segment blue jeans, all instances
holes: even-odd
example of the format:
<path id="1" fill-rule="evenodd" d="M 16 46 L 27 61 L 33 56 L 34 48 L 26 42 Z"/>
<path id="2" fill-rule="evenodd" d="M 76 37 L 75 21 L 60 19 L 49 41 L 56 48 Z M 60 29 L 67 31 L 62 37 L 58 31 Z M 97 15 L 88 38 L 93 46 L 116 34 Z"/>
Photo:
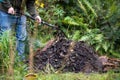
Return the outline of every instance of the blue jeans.
<path id="1" fill-rule="evenodd" d="M 25 49 L 25 41 L 27 37 L 26 24 L 26 17 L 24 15 L 18 16 L 14 16 L 9 14 L 2 11 L 0 11 L 0 33 L 2 33 L 8 30 L 11 30 L 13 26 L 11 25 L 16 25 L 15 28 L 16 34 L 17 44 L 17 48 L 16 46 L 18 53 L 18 55 L 22 56 L 23 58 L 24 54 L 23 56 Z"/>
<path id="2" fill-rule="evenodd" d="M 3 0 L 0 0 L 0 2 L 3 2 Z"/>

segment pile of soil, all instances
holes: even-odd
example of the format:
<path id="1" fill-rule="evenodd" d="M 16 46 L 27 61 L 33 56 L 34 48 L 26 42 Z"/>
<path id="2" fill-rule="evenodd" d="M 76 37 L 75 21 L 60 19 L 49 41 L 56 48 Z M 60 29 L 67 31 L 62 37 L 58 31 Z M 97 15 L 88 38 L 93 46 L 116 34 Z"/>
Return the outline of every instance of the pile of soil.
<path id="1" fill-rule="evenodd" d="M 102 59 L 100 60 L 98 55 L 96 53 L 93 48 L 86 43 L 82 41 L 76 42 L 74 41 L 61 38 L 62 39 L 53 40 L 49 42 L 43 50 L 39 51 L 37 51 L 36 55 L 34 57 L 34 67 L 37 71 L 41 70 L 45 71 L 45 69 L 48 64 L 52 66 L 54 69 L 54 70 L 58 71 L 67 72 L 98 72 L 103 70 L 103 65 L 101 61 Z"/>
<path id="2" fill-rule="evenodd" d="M 110 58 L 106 56 L 100 56 L 99 59 L 100 62 L 102 62 L 102 67 L 103 65 L 102 72 L 106 72 L 110 70 L 111 70 L 118 73 L 119 71 L 120 73 L 120 60 L 116 58 Z"/>

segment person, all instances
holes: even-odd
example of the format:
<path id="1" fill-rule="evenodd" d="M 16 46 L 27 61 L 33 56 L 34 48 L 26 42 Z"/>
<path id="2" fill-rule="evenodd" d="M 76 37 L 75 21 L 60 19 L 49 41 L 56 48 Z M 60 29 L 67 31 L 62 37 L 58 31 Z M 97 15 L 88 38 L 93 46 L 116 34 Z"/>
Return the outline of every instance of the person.
<path id="1" fill-rule="evenodd" d="M 23 57 L 24 56 L 25 48 L 25 41 L 27 37 L 26 24 L 26 15 L 25 17 L 24 13 L 26 9 L 34 19 L 35 17 L 35 20 L 39 23 L 41 23 L 41 19 L 39 15 L 37 13 L 35 7 L 35 0 L 0 0 L 0 34 L 4 34 L 2 33 L 8 30 L 11 30 L 14 24 L 16 25 L 15 29 L 16 35 L 16 45 L 17 43 L 16 49 L 18 53 L 18 55 Z M 23 4 L 24 2 L 24 6 Z"/>

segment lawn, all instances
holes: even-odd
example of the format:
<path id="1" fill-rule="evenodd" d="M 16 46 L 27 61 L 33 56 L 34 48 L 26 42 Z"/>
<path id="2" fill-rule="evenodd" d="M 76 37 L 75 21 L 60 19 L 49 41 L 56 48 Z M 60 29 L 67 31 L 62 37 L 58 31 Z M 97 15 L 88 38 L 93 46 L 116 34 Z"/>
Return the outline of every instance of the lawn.
<path id="1" fill-rule="evenodd" d="M 120 76 L 119 78 L 120 74 L 118 73 L 109 72 L 107 73 L 101 73 L 103 74 L 97 73 L 48 73 L 50 74 L 43 73 L 39 73 L 37 74 L 38 78 L 37 76 L 38 80 L 120 80 Z M 15 71 L 14 75 L 14 79 L 17 80 L 23 80 L 23 79 L 26 73 L 27 74 L 26 72 L 21 73 L 20 71 Z M 0 79 L 1 80 L 7 80 L 8 77 L 4 75 L 3 77 L 1 74 Z"/>

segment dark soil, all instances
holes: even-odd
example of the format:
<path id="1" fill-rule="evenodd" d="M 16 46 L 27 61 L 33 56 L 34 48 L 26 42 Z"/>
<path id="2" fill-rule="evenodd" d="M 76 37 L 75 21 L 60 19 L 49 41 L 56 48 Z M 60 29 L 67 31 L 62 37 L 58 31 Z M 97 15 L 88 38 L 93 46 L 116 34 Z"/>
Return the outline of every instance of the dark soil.
<path id="1" fill-rule="evenodd" d="M 47 44 L 45 48 L 42 50 L 37 52 L 35 56 L 34 57 L 34 66 L 35 70 L 39 71 L 40 70 L 45 71 L 46 67 L 48 64 L 52 66 L 54 69 L 54 70 L 58 71 L 67 72 L 98 72 L 102 71 L 103 67 L 102 63 L 99 59 L 99 57 L 96 53 L 93 48 L 86 43 L 82 41 L 77 42 L 71 41 L 73 40 L 61 39 L 56 39 L 58 40 L 53 40 Z"/>

